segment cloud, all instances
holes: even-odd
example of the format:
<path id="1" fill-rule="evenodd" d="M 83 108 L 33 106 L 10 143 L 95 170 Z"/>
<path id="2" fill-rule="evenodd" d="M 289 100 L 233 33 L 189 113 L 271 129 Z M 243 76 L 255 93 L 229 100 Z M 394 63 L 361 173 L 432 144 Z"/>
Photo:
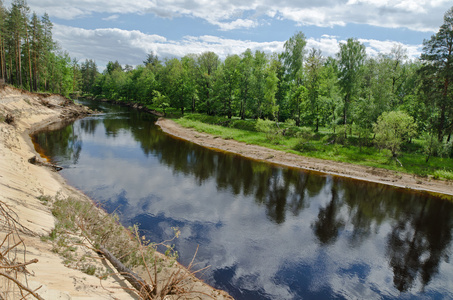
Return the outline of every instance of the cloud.
<path id="1" fill-rule="evenodd" d="M 210 1 L 202 0 L 138 0 L 134 1 L 112 0 L 68 0 L 64 1 L 56 0 L 29 0 L 28 5 L 39 14 L 46 12 L 52 17 L 57 17 L 63 19 L 71 19 L 84 17 L 97 13 L 120 14 L 152 14 L 165 18 L 176 18 L 182 16 L 200 18 L 216 26 L 221 30 L 230 30 L 256 27 L 261 23 L 256 20 L 265 16 L 282 20 L 290 20 L 299 25 L 311 25 L 324 27 L 343 26 L 348 23 L 365 24 L 388 28 L 404 28 L 424 32 L 436 31 L 442 22 L 442 16 L 451 6 L 451 0 L 356 0 L 342 1 L 326 0 L 314 1 L 304 0 L 300 1 L 290 0 L 277 1 L 271 0 L 245 0 L 241 1 L 217 0 Z M 244 18 L 244 14 L 249 12 L 252 17 Z M 8 0 L 5 4 L 9 6 L 12 0 Z"/>
<path id="2" fill-rule="evenodd" d="M 223 59 L 232 54 L 241 54 L 248 48 L 254 51 L 259 50 L 267 53 L 282 52 L 284 41 L 257 42 L 248 40 L 228 39 L 210 35 L 196 36 L 186 36 L 179 40 L 169 40 L 161 35 L 146 34 L 136 30 L 131 31 L 115 28 L 95 29 L 91 30 L 55 24 L 53 36 L 70 55 L 80 60 L 89 59 L 94 59 L 102 69 L 110 61 L 118 61 L 123 64 L 136 65 L 141 64 L 148 53 L 153 52 L 161 58 L 182 57 L 189 53 L 200 54 L 207 51 L 213 51 Z M 316 48 L 322 50 L 323 56 L 334 56 L 339 50 L 339 43 L 343 41 L 334 36 L 324 35 L 320 38 L 307 38 L 307 49 Z M 368 39 L 361 39 L 360 42 L 365 43 L 369 56 L 375 56 L 379 53 L 389 53 L 391 49 L 397 42 L 393 41 L 383 41 Z M 422 45 L 402 45 L 408 49 L 409 58 L 415 58 L 420 56 Z"/>
<path id="3" fill-rule="evenodd" d="M 54 39 L 60 44 L 62 48 L 68 51 L 71 56 L 80 59 L 94 59 L 101 67 L 106 65 L 108 61 L 113 61 L 117 60 L 123 64 L 137 65 L 142 63 L 148 53 L 152 51 L 157 54 L 160 58 L 173 57 L 181 57 L 189 53 L 200 54 L 207 51 L 213 51 L 223 59 L 230 54 L 242 54 L 248 47 L 253 51 L 257 50 L 264 51 L 269 53 L 282 51 L 284 42 L 280 41 L 262 42 L 244 41 L 240 40 L 228 39 L 207 35 L 197 37 L 193 36 L 187 36 L 177 41 L 169 40 L 159 35 L 149 35 L 136 30 L 131 31 L 114 28 L 95 29 L 91 30 L 55 24 L 53 34 Z"/>
<path id="4" fill-rule="evenodd" d="M 117 14 L 113 15 L 112 15 L 108 17 L 104 18 L 101 19 L 104 21 L 113 21 L 118 19 L 119 17 L 119 15 Z"/>

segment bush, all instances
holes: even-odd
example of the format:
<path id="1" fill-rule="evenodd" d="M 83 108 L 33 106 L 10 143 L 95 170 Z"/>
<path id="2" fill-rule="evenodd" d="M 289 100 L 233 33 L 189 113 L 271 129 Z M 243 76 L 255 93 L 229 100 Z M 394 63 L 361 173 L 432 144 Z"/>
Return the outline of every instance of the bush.
<path id="1" fill-rule="evenodd" d="M 413 117 L 409 116 L 406 112 L 400 111 L 393 111 L 386 113 L 384 113 L 379 117 L 377 122 L 374 126 L 373 130 L 376 135 L 376 143 L 379 148 L 384 148 L 390 150 L 392 153 L 393 157 L 396 157 L 398 153 L 403 142 L 408 140 L 415 135 L 416 131 L 416 126 Z"/>
<path id="2" fill-rule="evenodd" d="M 434 180 L 435 179 L 439 179 L 441 178 L 449 180 L 453 180 L 453 173 L 452 171 L 442 170 L 436 170 L 433 175 Z"/>
<path id="3" fill-rule="evenodd" d="M 318 150 L 315 144 L 310 141 L 308 141 L 304 139 L 300 139 L 298 143 L 295 145 L 293 149 L 300 152 L 311 152 L 316 151 Z"/>
<path id="4" fill-rule="evenodd" d="M 280 141 L 280 136 L 278 132 L 278 128 L 275 122 L 272 121 L 268 119 L 262 120 L 263 119 L 258 119 L 256 123 L 255 127 L 257 131 L 265 133 L 268 140 L 273 143 L 278 143 L 279 139 Z"/>

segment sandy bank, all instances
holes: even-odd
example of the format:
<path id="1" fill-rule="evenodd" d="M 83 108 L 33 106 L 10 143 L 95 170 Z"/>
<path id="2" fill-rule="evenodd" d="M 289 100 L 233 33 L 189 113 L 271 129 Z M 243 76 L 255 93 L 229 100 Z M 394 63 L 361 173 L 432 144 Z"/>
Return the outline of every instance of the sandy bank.
<path id="1" fill-rule="evenodd" d="M 9 87 L 0 86 L 0 244 L 0 254 L 4 253 L 10 248 L 8 265 L 12 263 L 22 263 L 37 259 L 37 263 L 27 265 L 27 275 L 21 271 L 17 278 L 21 283 L 44 299 L 138 299 L 134 294 L 128 291 L 130 287 L 124 279 L 116 275 L 102 281 L 97 277 L 88 275 L 80 270 L 65 266 L 64 259 L 53 251 L 51 243 L 41 238 L 48 235 L 55 226 L 55 221 L 48 204 L 42 202 L 42 196 L 76 197 L 91 201 L 87 197 L 67 184 L 57 173 L 46 167 L 30 164 L 27 160 L 37 154 L 29 137 L 29 133 L 53 123 L 86 114 L 87 110 L 58 95 L 43 95 L 33 94 Z M 196 289 L 210 296 L 196 299 L 230 299 L 227 294 L 212 288 L 193 277 L 191 286 L 185 288 Z M 22 297 L 17 286 L 3 276 L 0 276 L 0 299 L 18 299 Z M 87 249 L 86 255 L 92 258 L 91 263 L 100 268 L 105 268 L 109 264 L 92 250 Z M 7 211 L 17 222 L 18 232 L 12 234 L 7 225 L 7 218 L 1 211 Z M 30 294 L 24 299 L 35 299 Z M 3 263 L 0 255 L 0 265 Z M 180 299 L 194 299 L 182 297 Z M 9 122 L 12 118 L 14 122 Z"/>
<path id="2" fill-rule="evenodd" d="M 28 136 L 29 132 L 58 121 L 87 113 L 86 109 L 74 105 L 65 98 L 57 95 L 38 95 L 29 93 L 9 87 L 2 87 L 0 91 L 0 144 L 0 200 L 2 205 L 10 209 L 16 216 L 17 222 L 27 229 L 26 233 L 21 232 L 20 237 L 24 242 L 13 250 L 23 254 L 15 259 L 20 262 L 36 259 L 39 261 L 26 267 L 29 273 L 26 277 L 21 274 L 18 278 L 32 290 L 38 289 L 35 293 L 45 299 L 112 299 L 116 297 L 122 299 L 133 299 L 131 295 L 121 288 L 126 284 L 121 280 L 115 280 L 111 278 L 102 282 L 97 278 L 67 267 L 63 263 L 63 258 L 52 251 L 52 245 L 41 240 L 40 236 L 48 235 L 55 225 L 49 206 L 43 205 L 39 198 L 44 195 L 53 197 L 58 193 L 66 197 L 76 195 L 80 197 L 85 197 L 65 183 L 59 175 L 47 168 L 30 164 L 27 160 L 37 154 L 34 149 Z M 0 298 L 9 299 L 19 299 L 18 289 L 4 278 L 0 278 Z M 3 240 L 8 232 L 5 227 L 0 226 L 0 240 Z M 4 120 L 7 115 L 12 116 L 14 120 L 13 124 L 7 124 Z M 8 240 L 0 249 L 3 253 L 8 245 Z M 93 252 L 93 257 L 98 256 Z M 25 299 L 35 298 L 30 296 Z M 16 242 L 19 237 L 15 236 Z"/>
<path id="3" fill-rule="evenodd" d="M 404 188 L 446 195 L 450 198 L 453 196 L 453 182 L 430 179 L 407 174 L 403 174 L 388 170 L 345 163 L 300 156 L 259 146 L 246 144 L 232 140 L 225 140 L 209 134 L 197 132 L 193 129 L 183 127 L 169 119 L 161 118 L 156 123 L 165 132 L 173 136 L 210 148 L 237 154 L 250 158 L 279 165 L 300 168 L 306 170 L 318 172 L 383 184 Z"/>

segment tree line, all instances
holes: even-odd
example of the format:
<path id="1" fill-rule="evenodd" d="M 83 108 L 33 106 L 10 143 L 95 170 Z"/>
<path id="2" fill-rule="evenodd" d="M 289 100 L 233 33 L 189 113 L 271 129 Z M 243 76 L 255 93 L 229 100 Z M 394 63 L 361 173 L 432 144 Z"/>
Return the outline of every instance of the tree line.
<path id="1" fill-rule="evenodd" d="M 221 60 L 217 54 L 209 51 L 199 54 L 189 54 L 181 58 L 171 58 L 161 61 L 152 51 L 142 64 L 134 67 L 127 65 L 123 66 L 117 61 L 108 63 L 102 74 L 98 72 L 96 62 L 90 59 L 80 63 L 61 50 L 52 39 L 52 24 L 46 14 L 40 19 L 33 13 L 31 17 L 25 0 L 14 0 L 10 9 L 5 9 L 0 1 L 0 76 L 8 83 L 34 91 L 50 91 L 66 94 L 77 91 L 108 99 L 138 102 L 159 107 L 163 110 L 176 109 L 182 114 L 188 111 L 240 119 L 268 119 L 277 122 L 293 121 L 298 126 L 312 126 L 316 132 L 321 127 L 329 127 L 333 132 L 340 131 L 346 136 L 354 131 L 363 137 L 372 135 L 377 123 L 393 118 L 396 124 L 412 124 L 418 135 L 423 133 L 430 137 L 432 143 L 450 143 L 453 130 L 453 98 L 452 93 L 453 71 L 453 7 L 445 13 L 443 23 L 436 34 L 423 42 L 423 52 L 419 59 L 409 60 L 406 49 L 396 43 L 389 53 L 382 53 L 375 57 L 368 56 L 363 43 L 353 37 L 339 44 L 339 52 L 333 57 L 325 57 L 319 49 L 306 49 L 307 40 L 303 32 L 298 32 L 285 42 L 283 52 L 270 54 L 260 51 L 245 50 L 241 55 L 232 54 Z"/>
<path id="2" fill-rule="evenodd" d="M 25 0 L 14 0 L 9 8 L 5 8 L 2 1 L 0 0 L 0 78 L 6 83 L 11 84 L 32 91 L 49 91 L 64 94 L 68 94 L 73 87 L 73 75 L 71 63 L 71 59 L 68 54 L 60 49 L 57 44 L 53 41 L 52 34 L 53 25 L 48 15 L 44 14 L 42 17 L 38 17 L 36 13 L 30 13 L 30 9 Z"/>
<path id="3" fill-rule="evenodd" d="M 213 51 L 160 61 L 154 53 L 150 53 L 142 65 L 135 67 L 121 65 L 118 61 L 109 62 L 104 72 L 97 75 L 94 62 L 86 61 L 81 69 L 89 69 L 81 77 L 83 92 L 110 99 L 139 102 L 161 107 L 164 111 L 169 108 L 178 109 L 182 115 L 185 111 L 240 118 L 267 119 L 277 122 L 294 120 L 297 126 L 313 126 L 317 132 L 320 126 L 342 129 L 346 136 L 354 127 L 365 135 L 373 132 L 373 127 L 384 113 L 387 118 L 401 117 L 401 114 L 388 114 L 394 110 L 410 117 L 408 122 L 415 125 L 418 133 L 429 133 L 439 142 L 450 142 L 453 129 L 453 100 L 452 93 L 453 71 L 453 8 L 445 13 L 444 22 L 437 33 L 423 43 L 423 53 L 419 59 L 408 60 L 407 50 L 397 43 L 389 53 L 382 53 L 375 57 L 368 56 L 362 43 L 353 37 L 339 44 L 339 52 L 333 57 L 324 57 L 319 49 L 307 49 L 305 35 L 300 31 L 285 42 L 283 52 L 270 54 L 248 49 L 239 55 L 228 55 L 223 61 Z"/>

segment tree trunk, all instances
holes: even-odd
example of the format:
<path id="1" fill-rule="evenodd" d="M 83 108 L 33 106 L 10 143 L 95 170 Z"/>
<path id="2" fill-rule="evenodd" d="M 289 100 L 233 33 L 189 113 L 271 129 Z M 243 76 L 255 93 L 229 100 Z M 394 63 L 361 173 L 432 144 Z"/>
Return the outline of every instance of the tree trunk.
<path id="1" fill-rule="evenodd" d="M 25 29 L 25 33 L 26 43 L 28 55 L 28 62 L 29 80 L 29 90 L 32 91 L 32 73 L 31 56 L 30 45 L 29 41 L 29 37 L 27 27 L 27 19 L 25 19 L 25 25 L 24 23 Z"/>
<path id="2" fill-rule="evenodd" d="M 142 299 L 152 300 L 154 295 L 156 294 L 156 289 L 145 282 L 142 278 L 122 264 L 115 256 L 106 249 L 104 247 L 100 247 L 99 251 L 107 258 L 121 275 L 123 275 L 126 280 L 137 290 L 138 290 Z"/>
<path id="3" fill-rule="evenodd" d="M 20 41 L 20 37 L 17 37 L 17 67 L 16 65 L 18 80 L 18 84 L 21 88 L 23 86 L 22 71 L 22 67 L 21 52 Z"/>
<path id="4" fill-rule="evenodd" d="M 4 61 L 4 54 L 3 39 L 0 33 L 0 78 L 4 80 L 5 78 Z"/>

